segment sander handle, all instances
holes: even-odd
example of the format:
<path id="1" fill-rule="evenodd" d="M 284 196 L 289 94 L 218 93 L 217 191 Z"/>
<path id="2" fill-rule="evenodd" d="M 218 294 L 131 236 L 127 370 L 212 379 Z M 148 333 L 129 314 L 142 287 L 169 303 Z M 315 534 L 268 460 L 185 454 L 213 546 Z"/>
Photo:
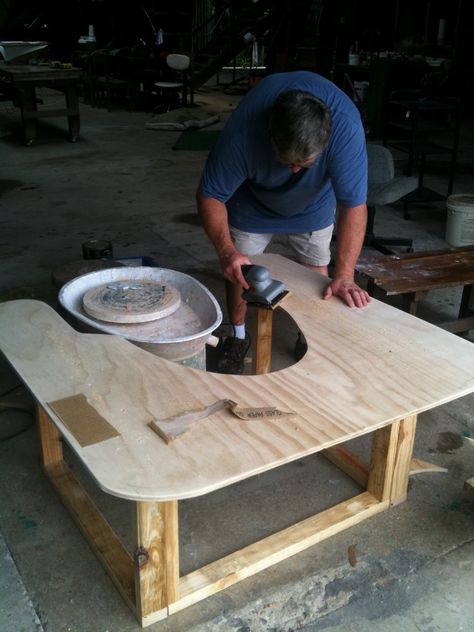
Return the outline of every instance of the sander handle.
<path id="1" fill-rule="evenodd" d="M 257 289 L 266 287 L 272 280 L 270 276 L 269 270 L 263 266 L 252 264 L 247 265 L 242 265 L 241 267 L 243 276 L 252 288 Z"/>

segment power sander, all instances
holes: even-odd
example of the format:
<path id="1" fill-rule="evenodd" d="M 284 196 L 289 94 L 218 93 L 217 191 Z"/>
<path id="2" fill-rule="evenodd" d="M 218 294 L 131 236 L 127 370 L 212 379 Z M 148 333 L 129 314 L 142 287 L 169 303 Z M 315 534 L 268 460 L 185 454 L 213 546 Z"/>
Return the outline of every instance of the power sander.
<path id="1" fill-rule="evenodd" d="M 281 281 L 272 279 L 268 269 L 263 266 L 255 265 L 245 265 L 241 267 L 243 275 L 250 287 L 242 293 L 242 297 L 248 304 L 260 307 L 271 309 L 289 293 L 286 287 Z"/>

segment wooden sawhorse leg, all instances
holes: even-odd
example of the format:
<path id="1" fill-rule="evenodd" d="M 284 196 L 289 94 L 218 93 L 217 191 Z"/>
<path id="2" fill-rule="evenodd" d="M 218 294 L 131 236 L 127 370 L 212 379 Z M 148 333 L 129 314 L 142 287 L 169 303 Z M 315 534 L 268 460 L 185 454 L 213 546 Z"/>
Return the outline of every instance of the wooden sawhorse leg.
<path id="1" fill-rule="evenodd" d="M 178 501 L 158 502 L 136 501 L 137 545 L 133 556 L 128 552 L 103 515 L 89 496 L 63 459 L 62 441 L 58 430 L 42 407 L 37 404 L 37 414 L 42 460 L 45 472 L 65 505 L 80 528 L 89 544 L 119 591 L 143 626 L 167 617 L 169 604 L 178 600 L 179 570 L 178 537 Z"/>
<path id="2" fill-rule="evenodd" d="M 410 466 L 413 450 L 417 418 L 416 416 L 411 416 L 374 432 L 372 446 L 371 461 L 368 474 L 367 489 L 374 496 L 381 501 L 388 501 L 391 506 L 401 503 L 406 499 L 407 495 Z"/>
<path id="3" fill-rule="evenodd" d="M 142 625 L 146 625 L 169 615 L 167 605 L 178 600 L 179 596 L 179 544 L 178 521 L 178 501 L 158 502 L 136 502 L 137 512 L 137 538 L 138 546 L 135 552 L 135 581 L 137 600 L 137 616 Z"/>

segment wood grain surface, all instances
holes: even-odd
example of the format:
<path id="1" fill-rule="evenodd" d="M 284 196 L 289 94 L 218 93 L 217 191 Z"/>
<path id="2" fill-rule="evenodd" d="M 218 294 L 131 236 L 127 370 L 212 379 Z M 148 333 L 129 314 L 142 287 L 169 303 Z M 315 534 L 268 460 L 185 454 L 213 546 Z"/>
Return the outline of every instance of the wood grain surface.
<path id="1" fill-rule="evenodd" d="M 385 256 L 372 256 L 362 257 L 357 264 L 357 271 L 370 279 L 388 295 L 394 295 L 440 288 L 455 287 L 474 283 L 474 246 L 462 248 L 438 251 L 426 251 Z"/>
<path id="2" fill-rule="evenodd" d="M 277 255 L 261 255 L 251 260 L 269 268 L 272 277 L 283 281 L 291 292 L 283 305 L 305 334 L 309 350 L 303 359 L 291 367 L 265 375 L 237 376 L 206 373 L 156 357 L 121 338 L 100 334 L 81 334 L 72 329 L 53 309 L 40 301 L 24 300 L 0 304 L 0 348 L 102 489 L 116 496 L 137 500 L 171 500 L 198 496 L 416 414 L 474 391 L 474 348 L 471 343 L 374 299 L 366 309 L 350 309 L 337 299 L 322 301 L 321 296 L 326 280 L 310 270 Z M 273 419 L 239 420 L 226 409 L 196 423 L 189 431 L 168 445 L 148 426 L 154 419 L 165 419 L 207 406 L 220 399 L 231 399 L 243 407 L 275 406 L 296 415 Z M 92 407 L 119 432 L 119 436 L 84 448 L 46 403 L 82 393 Z"/>

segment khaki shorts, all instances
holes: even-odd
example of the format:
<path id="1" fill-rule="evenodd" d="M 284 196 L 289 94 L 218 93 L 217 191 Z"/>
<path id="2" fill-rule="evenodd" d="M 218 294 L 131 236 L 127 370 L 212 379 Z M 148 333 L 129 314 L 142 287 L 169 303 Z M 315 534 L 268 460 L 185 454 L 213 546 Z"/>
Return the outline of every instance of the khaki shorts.
<path id="1" fill-rule="evenodd" d="M 327 266 L 330 262 L 331 258 L 330 245 L 334 226 L 332 225 L 321 230 L 314 231 L 307 233 L 283 234 L 278 234 L 278 238 L 284 238 L 291 249 L 295 254 L 299 262 L 306 264 L 317 266 Z M 230 233 L 236 248 L 243 254 L 250 256 L 263 253 L 273 237 L 273 233 L 264 233 L 260 234 L 241 231 L 231 226 Z"/>

